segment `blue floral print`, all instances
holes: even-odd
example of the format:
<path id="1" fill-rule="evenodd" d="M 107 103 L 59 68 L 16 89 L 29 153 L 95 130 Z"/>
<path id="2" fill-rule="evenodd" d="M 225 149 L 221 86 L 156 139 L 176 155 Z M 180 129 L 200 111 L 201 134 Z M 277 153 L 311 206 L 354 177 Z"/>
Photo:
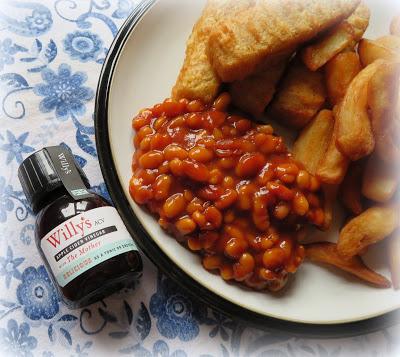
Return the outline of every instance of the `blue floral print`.
<path id="1" fill-rule="evenodd" d="M 0 147 L 1 150 L 8 152 L 6 163 L 8 164 L 15 159 L 20 164 L 23 160 L 22 153 L 30 153 L 34 151 L 34 148 L 24 144 L 30 132 L 26 132 L 22 134 L 17 138 L 15 137 L 13 133 L 8 130 L 6 132 L 8 143 L 4 144 Z"/>
<path id="2" fill-rule="evenodd" d="M 24 308 L 24 312 L 27 317 L 33 320 L 38 320 L 42 318 L 48 320 L 54 317 L 59 311 L 59 297 L 50 279 L 44 266 L 39 266 L 37 269 L 33 267 L 28 267 L 22 274 L 22 282 L 17 289 L 17 297 L 19 302 Z"/>
<path id="3" fill-rule="evenodd" d="M 87 31 L 76 31 L 67 35 L 63 42 L 64 46 L 64 50 L 70 55 L 72 59 L 77 59 L 82 62 L 86 62 L 91 60 L 95 61 L 103 49 L 102 45 L 103 43 L 99 36 L 91 32 Z"/>
<path id="4" fill-rule="evenodd" d="M 61 120 L 65 120 L 69 118 L 69 116 L 79 116 L 84 114 L 86 109 L 85 103 L 94 97 L 94 91 L 90 88 L 81 85 L 87 81 L 87 75 L 82 72 L 71 73 L 71 69 L 69 65 L 65 64 L 61 64 L 58 69 L 57 73 L 47 68 L 41 71 L 42 79 L 47 83 L 42 83 L 35 86 L 34 89 L 35 94 L 45 97 L 40 103 L 40 110 L 44 113 L 48 113 L 54 110 L 56 111 L 56 117 Z"/>
<path id="5" fill-rule="evenodd" d="M 0 222 L 6 222 L 7 218 L 7 212 L 12 211 L 14 208 L 14 204 L 10 197 L 10 196 L 13 192 L 11 185 L 6 185 L 6 182 L 4 177 L 0 177 Z"/>
<path id="6" fill-rule="evenodd" d="M 21 274 L 19 270 L 18 271 L 18 266 L 26 259 L 22 257 L 18 258 L 14 258 L 12 250 L 10 246 L 8 246 L 7 250 L 6 257 L 0 257 L 0 276 L 5 276 L 6 286 L 8 289 L 10 286 L 11 280 L 14 276 L 15 279 L 21 280 Z"/>
<path id="7" fill-rule="evenodd" d="M 124 18 L 130 14 L 130 13 L 133 9 L 133 5 L 131 1 L 127 0 L 118 0 L 118 9 L 113 12 L 112 17 L 120 19 L 120 18 Z"/>
<path id="8" fill-rule="evenodd" d="M 187 355 L 184 351 L 179 349 L 170 354 L 169 347 L 165 341 L 159 340 L 154 343 L 153 348 L 153 356 L 168 357 L 187 357 Z"/>
<path id="9" fill-rule="evenodd" d="M 19 357 L 29 357 L 33 356 L 31 351 L 35 349 L 37 345 L 37 339 L 34 337 L 29 335 L 30 333 L 30 326 L 25 322 L 18 326 L 18 323 L 14 319 L 10 319 L 7 324 L 7 329 L 0 328 L 0 347 L 7 355 Z"/>
<path id="10" fill-rule="evenodd" d="M 0 39 L 0 71 L 2 71 L 5 65 L 10 65 L 14 63 L 14 57 L 13 57 L 18 51 L 18 47 L 13 44 L 11 39 L 7 38 L 2 41 Z"/>
<path id="11" fill-rule="evenodd" d="M 157 292 L 151 297 L 150 304 L 150 311 L 153 316 L 157 318 L 157 327 L 160 333 L 165 337 L 172 339 L 179 337 L 180 340 L 187 341 L 194 339 L 199 333 L 199 324 L 205 316 L 206 310 L 204 306 L 194 302 L 189 298 L 181 293 L 176 285 L 169 279 L 160 277 Z"/>
<path id="12" fill-rule="evenodd" d="M 26 17 L 25 20 L 27 24 L 27 27 L 34 33 L 38 33 L 36 32 L 42 33 L 46 30 L 50 28 L 52 24 L 52 18 L 50 12 L 41 10 L 42 9 L 34 9 L 31 15 Z"/>

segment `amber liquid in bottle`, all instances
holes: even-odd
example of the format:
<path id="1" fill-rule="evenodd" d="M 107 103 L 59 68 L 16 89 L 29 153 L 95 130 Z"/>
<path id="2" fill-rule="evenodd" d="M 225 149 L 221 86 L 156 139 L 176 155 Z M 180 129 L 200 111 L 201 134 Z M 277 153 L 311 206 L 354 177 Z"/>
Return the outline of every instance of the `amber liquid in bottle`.
<path id="1" fill-rule="evenodd" d="M 66 304 L 72 307 L 76 308 L 84 306 L 100 300 L 114 292 L 128 286 L 133 280 L 138 278 L 141 274 L 142 268 L 142 261 L 138 251 L 133 250 L 113 257 L 97 265 L 78 276 L 62 288 L 53 278 L 53 281 L 58 288 Z M 88 198 L 76 201 L 66 194 L 64 194 L 49 204 L 38 213 L 36 220 L 36 243 L 41 254 L 45 259 L 40 246 L 40 242 L 48 232 L 69 219 L 81 213 L 100 207 L 111 206 L 108 202 L 100 196 L 95 194 L 93 198 Z"/>
<path id="2" fill-rule="evenodd" d="M 126 229 L 116 209 L 101 196 L 89 190 L 89 182 L 85 174 L 75 161 L 71 152 L 60 146 L 43 148 L 25 159 L 18 169 L 18 176 L 25 195 L 33 211 L 36 215 L 35 239 L 37 247 L 47 267 L 49 273 L 63 301 L 72 308 L 82 307 L 102 299 L 112 293 L 130 285 L 142 274 L 142 260 L 134 242 Z"/>

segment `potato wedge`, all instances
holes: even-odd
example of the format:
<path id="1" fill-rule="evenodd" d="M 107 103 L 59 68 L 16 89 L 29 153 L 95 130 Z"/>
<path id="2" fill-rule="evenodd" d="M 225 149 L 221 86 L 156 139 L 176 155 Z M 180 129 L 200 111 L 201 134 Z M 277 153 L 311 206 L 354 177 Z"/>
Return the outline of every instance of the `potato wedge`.
<path id="1" fill-rule="evenodd" d="M 325 66 L 325 77 L 329 101 L 333 106 L 339 103 L 345 96 L 347 89 L 351 82 L 362 69 L 358 54 L 354 52 L 343 52 L 332 58 Z"/>
<path id="2" fill-rule="evenodd" d="M 322 189 L 324 200 L 323 208 L 324 214 L 324 221 L 322 226 L 321 229 L 325 231 L 330 229 L 333 219 L 333 212 L 338 192 L 338 185 L 330 185 L 324 184 L 323 186 L 322 184 Z"/>
<path id="3" fill-rule="evenodd" d="M 390 26 L 390 31 L 391 35 L 400 36 L 400 15 L 396 15 L 392 20 Z"/>
<path id="4" fill-rule="evenodd" d="M 281 83 L 273 100 L 267 110 L 269 117 L 275 119 L 292 128 L 300 128 L 305 127 L 321 108 L 325 102 L 326 98 L 326 91 L 323 73 L 320 71 L 312 72 L 302 63 L 297 58 L 289 64 L 289 68 Z"/>
<path id="5" fill-rule="evenodd" d="M 388 60 L 395 60 L 399 59 L 398 46 L 397 41 L 392 38 L 397 36 L 391 36 L 390 40 L 386 37 L 379 40 L 374 40 L 362 39 L 359 43 L 358 47 L 358 51 L 362 65 L 365 67 L 379 59 Z"/>
<path id="6" fill-rule="evenodd" d="M 318 164 L 323 157 L 327 149 L 332 132 L 333 132 L 334 120 L 332 112 L 328 110 L 321 110 L 313 120 L 302 130 L 294 144 L 292 151 L 295 159 L 302 163 L 308 172 L 314 175 L 317 169 Z"/>
<path id="7" fill-rule="evenodd" d="M 335 125 L 336 127 L 337 123 L 335 122 L 333 131 L 329 139 L 329 143 L 325 154 L 318 164 L 316 175 L 320 180 L 322 182 L 328 184 L 340 184 L 343 180 L 346 174 L 350 160 L 339 151 L 336 145 L 336 139 L 337 141 Z M 333 113 L 335 114 L 337 107 L 335 107 Z"/>
<path id="8" fill-rule="evenodd" d="M 367 267 L 359 256 L 355 256 L 348 260 L 343 258 L 338 252 L 336 244 L 328 242 L 322 242 L 318 243 L 314 243 L 305 245 L 306 256 L 311 262 L 328 264 L 334 266 L 378 287 L 385 288 L 389 288 L 391 285 L 390 281 L 383 276 L 375 272 Z"/>
<path id="9" fill-rule="evenodd" d="M 369 24 L 370 14 L 370 10 L 365 4 L 361 3 L 351 16 L 335 27 L 325 35 L 320 38 L 314 43 L 304 48 L 301 53 L 301 57 L 303 61 L 310 70 L 314 71 L 320 68 L 336 55 L 347 47 L 353 47 L 360 40 Z"/>
<path id="10" fill-rule="evenodd" d="M 393 286 L 396 290 L 400 289 L 400 230 L 396 230 L 391 236 L 388 240 L 388 244 L 387 248 L 389 264 L 390 269 L 391 273 L 391 278 Z"/>
<path id="11" fill-rule="evenodd" d="M 362 185 L 362 194 L 369 199 L 379 203 L 384 203 L 390 200 L 395 193 L 399 183 L 399 179 L 400 179 L 398 170 L 394 165 L 385 163 L 377 154 L 373 154 L 368 159 L 363 176 Z"/>
<path id="12" fill-rule="evenodd" d="M 375 61 L 364 69 L 354 78 L 349 87 L 344 98 L 335 114 L 336 126 L 335 124 L 336 140 L 336 144 L 339 150 L 347 157 L 354 161 L 358 160 L 370 154 L 374 149 L 375 145 L 375 141 L 368 113 L 368 107 L 367 103 L 368 97 L 368 86 L 370 80 L 382 63 L 382 61 Z"/>
<path id="13" fill-rule="evenodd" d="M 361 214 L 363 210 L 362 198 L 361 191 L 361 187 L 364 168 L 364 162 L 359 161 L 351 163 L 351 164 L 343 181 L 341 185 L 339 193 L 339 197 L 344 207 L 348 209 L 352 214 L 357 215 Z"/>
<path id="14" fill-rule="evenodd" d="M 399 113 L 397 112 L 399 101 L 399 89 L 400 63 L 390 62 L 383 62 L 372 77 L 369 84 L 368 93 L 368 103 L 370 110 L 372 127 L 376 142 L 377 154 L 390 165 L 400 160 L 400 143 L 398 139 L 400 122 Z"/>
<path id="15" fill-rule="evenodd" d="M 337 246 L 339 254 L 346 258 L 350 258 L 358 254 L 370 245 L 376 243 L 390 235 L 399 225 L 399 206 L 395 205 L 384 205 L 369 208 L 358 216 L 349 221 L 340 232 L 339 238 Z"/>

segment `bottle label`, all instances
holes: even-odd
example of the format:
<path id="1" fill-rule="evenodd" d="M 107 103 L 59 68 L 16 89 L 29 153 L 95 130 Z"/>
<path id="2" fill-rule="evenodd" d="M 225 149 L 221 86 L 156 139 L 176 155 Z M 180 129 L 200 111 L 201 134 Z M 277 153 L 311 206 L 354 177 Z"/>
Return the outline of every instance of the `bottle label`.
<path id="1" fill-rule="evenodd" d="M 59 285 L 63 287 L 71 281 L 83 273 L 101 263 L 113 257 L 129 251 L 138 250 L 135 244 L 130 236 L 117 211 L 114 207 L 109 206 L 96 208 L 82 213 L 73 217 L 56 227 L 43 237 L 40 242 L 41 248 Z"/>

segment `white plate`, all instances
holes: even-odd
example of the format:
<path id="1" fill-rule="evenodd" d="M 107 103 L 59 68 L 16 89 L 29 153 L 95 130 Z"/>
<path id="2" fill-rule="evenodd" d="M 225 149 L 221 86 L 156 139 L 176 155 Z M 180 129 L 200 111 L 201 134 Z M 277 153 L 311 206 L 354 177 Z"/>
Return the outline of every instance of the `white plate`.
<path id="1" fill-rule="evenodd" d="M 186 40 L 206 1 L 161 0 L 148 7 L 145 1 L 123 26 L 110 52 L 103 70 L 96 105 L 96 121 L 99 156 L 103 171 L 112 196 L 125 221 L 138 240 L 141 247 L 161 267 L 171 272 L 191 289 L 201 289 L 202 298 L 208 302 L 219 297 L 217 307 L 229 313 L 239 313 L 241 318 L 246 311 L 252 316 L 271 317 L 292 322 L 310 324 L 339 324 L 365 320 L 400 308 L 400 291 L 374 288 L 344 274 L 306 263 L 298 271 L 287 290 L 278 295 L 252 291 L 235 284 L 228 284 L 219 277 L 204 270 L 197 255 L 191 253 L 166 234 L 158 225 L 155 219 L 134 203 L 128 192 L 133 150 L 132 141 L 131 119 L 140 109 L 157 103 L 169 96 L 183 60 Z M 390 19 L 400 8 L 396 1 L 376 1 L 368 0 L 372 13 L 370 25 L 366 37 L 373 38 L 388 33 Z M 389 277 L 382 255 L 382 247 L 377 246 L 372 248 L 367 260 L 368 265 Z M 337 229 L 329 233 L 330 240 L 336 241 Z M 149 236 L 143 237 L 143 227 Z M 165 267 L 172 261 L 176 266 Z M 137 217 L 142 227 L 135 222 Z M 182 271 L 191 277 L 183 275 Z"/>

